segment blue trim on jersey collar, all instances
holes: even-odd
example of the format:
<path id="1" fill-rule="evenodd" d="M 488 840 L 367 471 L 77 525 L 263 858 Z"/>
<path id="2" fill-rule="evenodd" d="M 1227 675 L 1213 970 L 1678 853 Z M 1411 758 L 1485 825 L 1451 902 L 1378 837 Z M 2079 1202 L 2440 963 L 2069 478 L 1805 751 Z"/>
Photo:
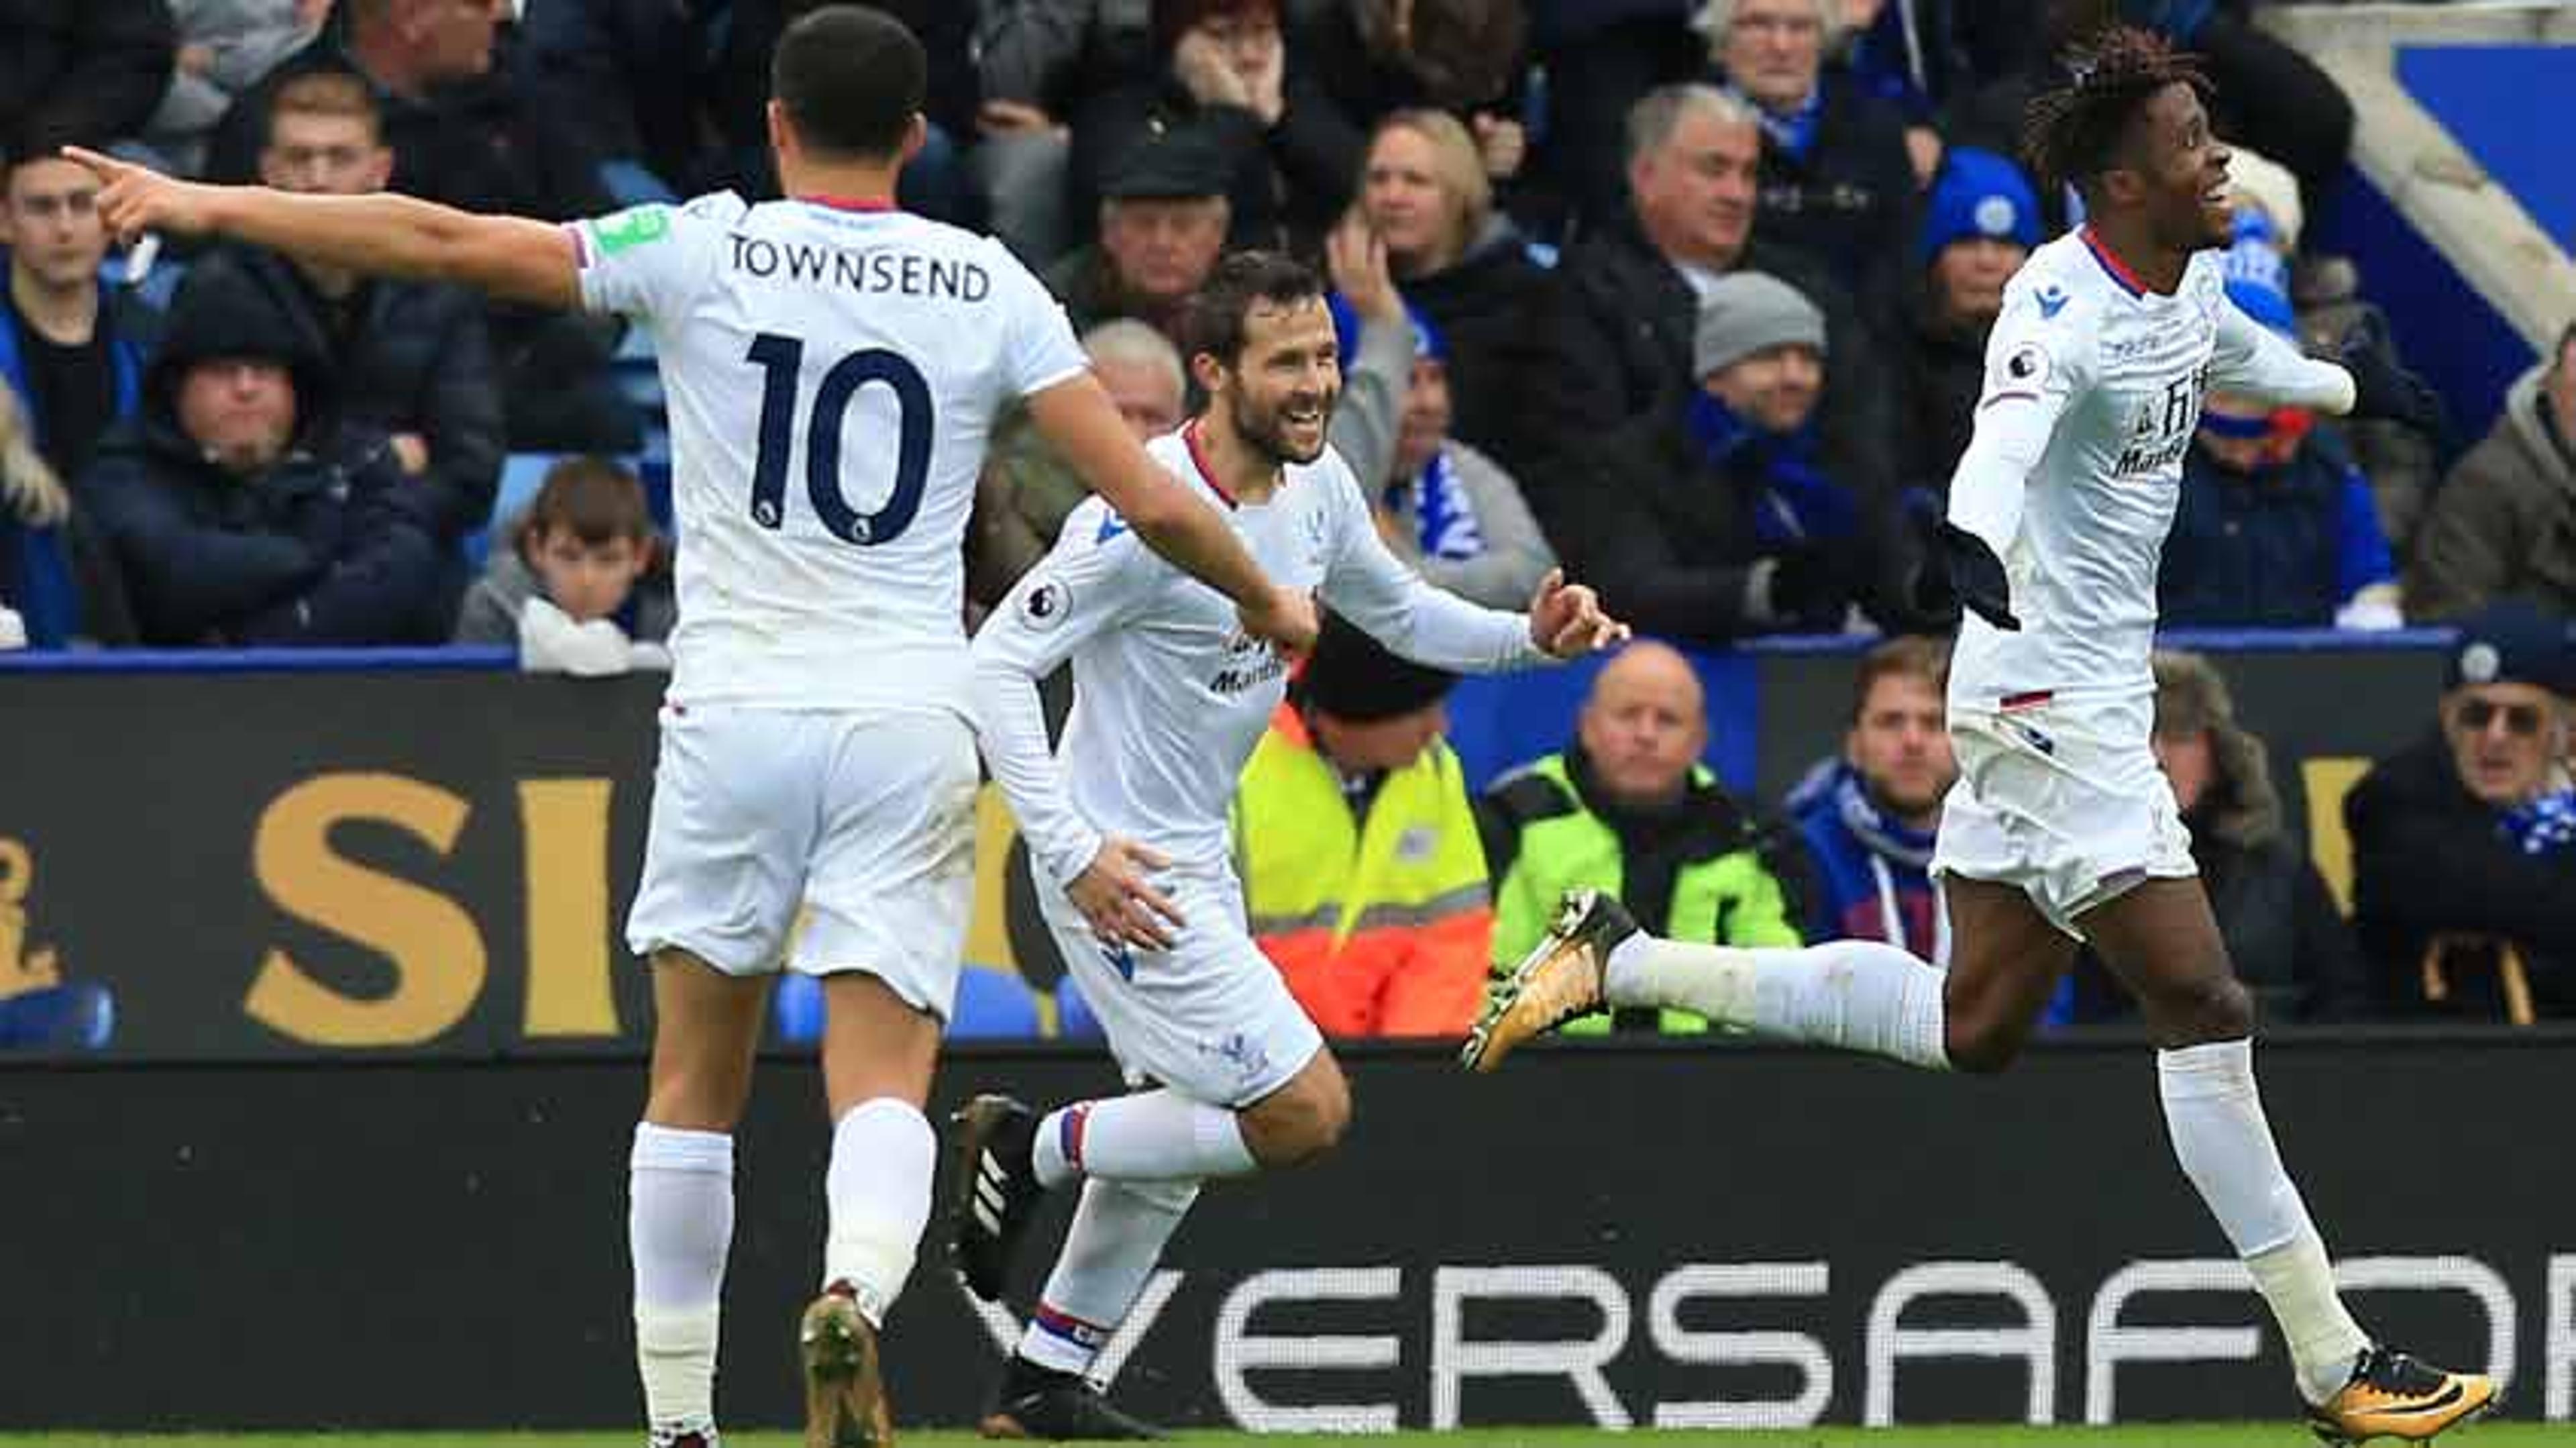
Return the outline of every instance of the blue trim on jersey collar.
<path id="1" fill-rule="evenodd" d="M 2093 228 L 2087 223 L 2078 233 L 2087 249 L 2113 281 L 2134 298 L 2142 298 L 2148 294 L 2148 288 L 2130 267 L 2100 242 Z"/>

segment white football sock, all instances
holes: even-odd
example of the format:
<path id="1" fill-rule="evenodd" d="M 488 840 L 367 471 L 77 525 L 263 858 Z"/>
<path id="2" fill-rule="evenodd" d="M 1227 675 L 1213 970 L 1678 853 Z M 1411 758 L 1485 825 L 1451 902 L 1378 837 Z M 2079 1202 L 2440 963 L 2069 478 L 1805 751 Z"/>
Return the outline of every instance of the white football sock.
<path id="1" fill-rule="evenodd" d="M 734 1220 L 732 1137 L 723 1133 L 666 1128 L 645 1121 L 636 1128 L 630 1162 L 630 1249 L 633 1267 L 637 1363 L 650 1426 L 675 1431 L 705 1431 L 713 1428 L 712 1398 L 719 1334 L 721 1288 Z"/>
<path id="2" fill-rule="evenodd" d="M 1820 1044 L 1887 1057 L 1926 1069 L 1949 1070 L 1944 1042 L 1943 971 L 1895 947 L 1876 941 L 1843 940 L 1805 948 L 1738 948 L 1665 940 L 1640 931 L 1611 949 L 1605 972 L 1605 992 L 1612 1005 L 1680 1008 L 1768 1036 Z"/>
<path id="3" fill-rule="evenodd" d="M 2356 1358 L 2369 1341 L 2341 1302 L 2324 1245 L 2282 1163 L 2259 1098 L 2251 1060 L 2251 1040 L 2240 1039 L 2158 1052 L 2160 1094 L 2175 1156 L 2247 1267 L 2285 1336 L 2303 1395 L 2320 1404 L 2345 1385 Z"/>
<path id="4" fill-rule="evenodd" d="M 1132 1181 L 1195 1181 L 1248 1174 L 1257 1168 L 1234 1111 L 1187 1098 L 1165 1088 L 1071 1104 L 1048 1114 L 1039 1125 L 1035 1141 L 1035 1170 L 1040 1183 L 1052 1189 L 1078 1175 Z"/>
<path id="5" fill-rule="evenodd" d="M 1018 1354 L 1044 1367 L 1070 1373 L 1085 1373 L 1145 1288 L 1162 1250 L 1198 1194 L 1198 1184 L 1184 1181 L 1120 1182 L 1095 1178 L 1086 1183 L 1069 1232 L 1018 1347 Z"/>
<path id="6" fill-rule="evenodd" d="M 935 1132 L 916 1106 L 891 1097 L 877 1097 L 853 1107 L 835 1126 L 826 1183 L 830 1222 L 824 1253 L 823 1284 L 848 1283 L 861 1314 L 878 1327 L 902 1290 L 930 1211 L 936 1144 Z"/>

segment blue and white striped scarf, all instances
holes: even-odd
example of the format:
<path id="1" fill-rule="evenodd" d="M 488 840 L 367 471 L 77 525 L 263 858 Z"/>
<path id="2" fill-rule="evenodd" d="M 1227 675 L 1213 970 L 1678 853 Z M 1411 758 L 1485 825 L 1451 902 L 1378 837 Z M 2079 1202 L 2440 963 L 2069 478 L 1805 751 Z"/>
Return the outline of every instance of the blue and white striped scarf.
<path id="1" fill-rule="evenodd" d="M 1457 479 L 1445 448 L 1434 452 L 1418 477 L 1388 486 L 1387 503 L 1400 511 L 1409 509 L 1415 520 L 1418 547 L 1425 557 L 1457 561 L 1479 557 L 1486 549 L 1468 492 Z"/>

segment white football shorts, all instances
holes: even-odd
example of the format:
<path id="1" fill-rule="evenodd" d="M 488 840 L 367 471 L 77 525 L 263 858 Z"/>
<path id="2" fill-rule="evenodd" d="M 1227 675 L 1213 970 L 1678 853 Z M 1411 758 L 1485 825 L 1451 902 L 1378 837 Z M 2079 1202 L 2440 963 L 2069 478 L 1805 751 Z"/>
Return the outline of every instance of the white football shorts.
<path id="1" fill-rule="evenodd" d="M 2191 878 L 2197 871 L 2174 795 L 2148 744 L 2154 706 L 2151 694 L 2069 705 L 2043 700 L 1989 710 L 1951 710 L 1949 727 L 1960 774 L 1943 801 L 1932 870 L 2020 888 L 2060 931 L 2080 939 L 2077 918 L 2149 878 Z"/>
<path id="2" fill-rule="evenodd" d="M 952 1008 L 972 900 L 977 755 L 970 725 L 953 711 L 796 711 L 665 705 L 642 880 L 627 925 L 629 947 L 642 958 L 661 948 L 683 949 L 730 975 L 751 976 L 786 968 L 813 976 L 857 969 L 879 978 L 910 1004 L 946 1018 Z"/>
<path id="3" fill-rule="evenodd" d="M 1206 1104 L 1237 1108 L 1254 1104 L 1288 1082 L 1323 1046 L 1321 1034 L 1287 989 L 1282 975 L 1246 932 L 1242 890 L 1229 868 L 1167 871 L 1157 882 L 1186 918 L 1170 951 L 1112 947 L 1101 942 L 1065 893 L 1040 877 L 1036 894 L 1057 948 L 1131 1084 L 1159 1083 Z"/>

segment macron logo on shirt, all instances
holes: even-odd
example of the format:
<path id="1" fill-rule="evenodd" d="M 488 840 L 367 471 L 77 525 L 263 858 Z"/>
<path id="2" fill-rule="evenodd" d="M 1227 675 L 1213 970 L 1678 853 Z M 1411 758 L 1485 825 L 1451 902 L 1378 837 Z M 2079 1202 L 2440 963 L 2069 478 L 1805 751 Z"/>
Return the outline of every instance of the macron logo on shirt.
<path id="1" fill-rule="evenodd" d="M 2040 290 L 2035 296 L 2042 319 L 2053 319 L 2064 309 L 2070 298 L 2062 287 L 2053 284 Z"/>

